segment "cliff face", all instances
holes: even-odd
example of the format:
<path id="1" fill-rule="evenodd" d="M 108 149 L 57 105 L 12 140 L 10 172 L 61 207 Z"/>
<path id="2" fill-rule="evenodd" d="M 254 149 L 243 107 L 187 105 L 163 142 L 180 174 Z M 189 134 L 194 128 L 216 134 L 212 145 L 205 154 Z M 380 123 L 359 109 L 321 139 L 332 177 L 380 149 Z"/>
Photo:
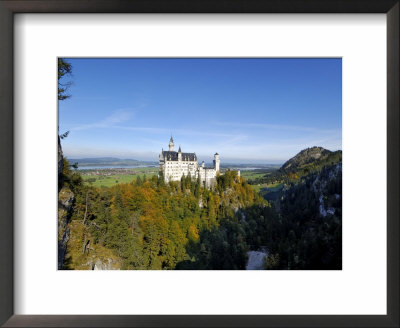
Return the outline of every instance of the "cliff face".
<path id="1" fill-rule="evenodd" d="M 319 212 L 322 217 L 326 217 L 328 215 L 341 215 L 342 205 L 342 163 L 338 163 L 338 164 L 327 167 L 318 175 L 312 183 L 312 188 L 316 195 L 318 199 L 319 203 Z"/>
<path id="2" fill-rule="evenodd" d="M 67 248 L 67 244 L 69 240 L 70 236 L 70 231 L 68 227 L 68 222 L 74 198 L 74 194 L 72 192 L 69 188 L 64 186 L 59 192 L 58 197 L 58 269 L 61 269 L 63 265 L 66 253 Z"/>
<path id="3" fill-rule="evenodd" d="M 74 209 L 75 195 L 69 186 L 71 177 L 68 167 L 63 167 L 68 164 L 64 159 L 60 139 L 58 137 L 58 269 L 71 269 L 71 268 L 83 270 L 115 270 L 121 268 L 121 262 L 117 257 L 113 255 L 112 251 L 97 245 L 92 245 L 92 238 L 90 235 L 88 227 L 80 220 L 71 221 Z"/>
<path id="4" fill-rule="evenodd" d="M 81 220 L 70 220 L 73 214 L 74 208 L 75 195 L 68 186 L 64 185 L 61 189 L 58 196 L 58 269 L 96 270 L 119 270 L 121 267 L 121 262 L 118 257 L 113 254 L 112 250 L 93 243 L 94 238 L 91 236 L 89 226 Z"/>
<path id="5" fill-rule="evenodd" d="M 64 260 L 63 269 L 88 270 L 119 270 L 121 267 L 121 261 L 113 252 L 113 251 L 102 246 L 94 243 L 95 238 L 91 235 L 89 227 L 80 220 L 70 220 L 67 228 L 69 232 L 68 251 Z"/>
<path id="6" fill-rule="evenodd" d="M 64 160 L 61 146 L 60 142 L 60 138 L 58 138 L 58 269 L 62 269 L 65 258 L 67 249 L 67 244 L 69 240 L 70 236 L 70 231 L 68 227 L 68 222 L 71 212 L 74 199 L 74 195 L 72 191 L 68 187 L 63 185 L 63 166 Z"/>

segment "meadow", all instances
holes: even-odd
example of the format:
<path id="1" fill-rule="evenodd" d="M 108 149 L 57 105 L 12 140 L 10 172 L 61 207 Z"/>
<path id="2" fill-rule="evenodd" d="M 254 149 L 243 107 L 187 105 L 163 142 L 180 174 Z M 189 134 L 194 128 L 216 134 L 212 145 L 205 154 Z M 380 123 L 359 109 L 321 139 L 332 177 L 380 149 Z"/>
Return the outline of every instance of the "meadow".
<path id="1" fill-rule="evenodd" d="M 257 179 L 261 179 L 262 178 L 267 174 L 271 173 L 270 169 L 263 170 L 265 169 L 258 169 L 256 170 L 245 170 L 241 171 L 241 176 L 248 181 L 248 182 L 251 186 L 255 192 L 259 193 L 263 189 L 268 188 L 269 190 L 267 191 L 276 191 L 280 189 L 282 184 L 283 183 L 275 183 L 271 184 L 263 183 L 257 183 Z"/>
<path id="2" fill-rule="evenodd" d="M 240 175 L 247 180 L 249 180 L 263 177 L 267 172 L 271 172 L 268 170 L 241 170 Z"/>
<path id="3" fill-rule="evenodd" d="M 84 181 L 96 187 L 111 187 L 117 184 L 122 183 L 131 183 L 134 179 L 135 181 L 138 176 L 142 177 L 150 178 L 158 175 L 158 167 L 137 167 L 139 168 L 120 169 L 107 169 L 85 170 L 80 170 L 80 172 Z"/>

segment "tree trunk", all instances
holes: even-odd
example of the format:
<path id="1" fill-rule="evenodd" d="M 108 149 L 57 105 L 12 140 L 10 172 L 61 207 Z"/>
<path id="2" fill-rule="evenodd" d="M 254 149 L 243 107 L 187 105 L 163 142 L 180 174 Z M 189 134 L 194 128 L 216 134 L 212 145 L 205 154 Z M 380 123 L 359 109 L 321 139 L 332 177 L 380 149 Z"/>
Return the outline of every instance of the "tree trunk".
<path id="1" fill-rule="evenodd" d="M 86 249 L 86 241 L 87 243 L 86 239 L 86 235 L 85 233 L 84 240 L 84 241 L 82 249 L 82 254 L 84 254 Z"/>

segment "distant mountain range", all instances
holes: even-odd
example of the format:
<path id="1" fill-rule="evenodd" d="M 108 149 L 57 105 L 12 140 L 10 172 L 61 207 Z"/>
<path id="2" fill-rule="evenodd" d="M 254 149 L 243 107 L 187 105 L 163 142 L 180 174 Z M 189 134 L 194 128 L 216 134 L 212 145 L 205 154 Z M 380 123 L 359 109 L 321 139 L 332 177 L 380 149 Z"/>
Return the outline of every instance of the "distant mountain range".
<path id="1" fill-rule="evenodd" d="M 112 166 L 116 165 L 125 166 L 132 166 L 157 164 L 156 162 L 148 161 L 141 161 L 134 159 L 122 159 L 110 157 L 102 157 L 100 158 L 68 158 L 68 160 L 71 164 L 78 163 L 79 166 Z"/>
<path id="2" fill-rule="evenodd" d="M 239 164 L 231 163 L 221 163 L 220 167 L 223 168 L 232 168 L 232 167 L 241 169 L 242 168 L 252 168 L 256 169 L 260 168 L 265 169 L 278 169 L 280 166 L 280 164 L 259 164 L 247 163 L 249 164 L 243 163 Z"/>
<path id="3" fill-rule="evenodd" d="M 278 171 L 282 174 L 294 173 L 300 171 L 306 172 L 325 165 L 341 161 L 342 151 L 340 150 L 333 152 L 323 148 L 324 147 L 312 147 L 303 150 L 283 164 Z M 97 158 L 68 158 L 70 164 L 78 163 L 78 166 L 82 167 L 89 166 L 129 166 L 152 165 L 157 165 L 159 162 L 151 161 L 144 161 L 133 159 L 123 159 L 111 157 L 101 157 Z M 276 169 L 280 166 L 277 164 L 231 164 L 225 163 L 220 166 L 223 168 L 228 168 L 233 166 L 239 168 L 263 168 Z"/>

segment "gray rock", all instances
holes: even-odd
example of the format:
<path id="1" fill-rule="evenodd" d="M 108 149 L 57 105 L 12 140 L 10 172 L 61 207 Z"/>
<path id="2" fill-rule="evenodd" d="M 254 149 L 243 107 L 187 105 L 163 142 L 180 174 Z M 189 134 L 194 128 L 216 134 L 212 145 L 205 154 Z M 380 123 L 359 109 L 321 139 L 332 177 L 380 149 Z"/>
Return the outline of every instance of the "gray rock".
<path id="1" fill-rule="evenodd" d="M 268 257 L 268 253 L 265 249 L 261 249 L 258 251 L 251 251 L 247 252 L 248 257 L 248 261 L 246 266 L 246 270 L 263 270 L 264 268 L 264 262 L 267 258 Z"/>
<path id="2" fill-rule="evenodd" d="M 109 258 L 102 261 L 100 259 L 96 259 L 95 263 L 92 266 L 92 270 L 115 270 L 113 264 L 115 264 L 113 260 Z"/>
<path id="3" fill-rule="evenodd" d="M 71 212 L 74 199 L 74 194 L 69 188 L 64 186 L 61 189 L 58 196 L 58 269 L 62 269 L 64 262 L 67 249 L 67 244 L 69 240 L 70 236 L 70 231 L 68 227 L 69 216 Z"/>

